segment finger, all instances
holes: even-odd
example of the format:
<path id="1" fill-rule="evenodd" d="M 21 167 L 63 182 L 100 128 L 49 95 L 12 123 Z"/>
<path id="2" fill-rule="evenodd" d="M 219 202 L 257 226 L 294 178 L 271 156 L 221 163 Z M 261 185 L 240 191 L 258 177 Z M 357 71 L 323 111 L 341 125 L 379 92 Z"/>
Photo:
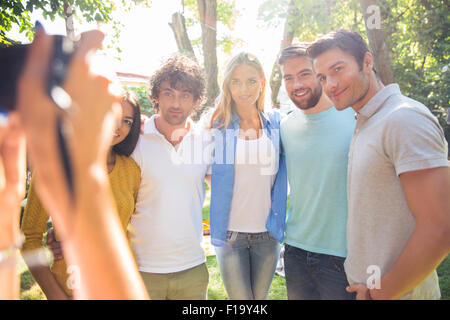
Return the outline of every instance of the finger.
<path id="1" fill-rule="evenodd" d="M 57 259 L 58 258 L 60 259 L 62 256 L 63 255 L 61 250 L 55 250 L 54 248 L 48 247 L 48 248 L 50 251 L 53 257 L 53 259 Z"/>
<path id="2" fill-rule="evenodd" d="M 5 137 L 8 131 L 8 126 L 9 118 L 7 113 L 5 112 L 0 114 L 1 119 L 0 120 L 0 151 L 4 141 L 4 137 Z M 0 193 L 4 190 L 6 182 L 3 161 L 3 157 L 1 153 L 0 154 Z"/>
<path id="3" fill-rule="evenodd" d="M 53 230 L 51 227 L 47 232 L 46 239 L 46 244 L 48 245 L 54 242 L 55 240 Z"/>
<path id="4" fill-rule="evenodd" d="M 363 291 L 364 285 L 360 284 L 353 284 L 355 285 L 351 285 L 346 288 L 346 291 L 350 293 L 355 292 L 359 293 L 362 289 Z"/>
<path id="5" fill-rule="evenodd" d="M 52 250 L 51 250 L 54 255 L 57 256 L 62 256 L 63 252 L 62 252 L 61 248 L 52 248 Z"/>
<path id="6" fill-rule="evenodd" d="M 5 177 L 6 182 L 11 189 L 15 189 L 16 192 L 19 192 L 18 196 L 22 196 L 25 191 L 24 186 L 26 170 L 26 160 L 25 149 L 26 151 L 25 137 L 21 127 L 19 115 L 15 112 L 11 112 L 9 116 L 10 121 L 7 136 L 5 136 L 5 140 L 1 147 L 1 152 L 3 156 Z"/>
<path id="7" fill-rule="evenodd" d="M 52 250 L 52 251 L 56 251 L 60 252 L 62 251 L 62 247 L 60 242 L 56 241 L 52 242 L 51 246 L 50 246 Z"/>
<path id="8" fill-rule="evenodd" d="M 85 61 L 86 57 L 88 57 L 90 53 L 98 49 L 100 49 L 105 35 L 101 31 L 97 30 L 90 30 L 92 31 L 85 32 L 81 34 L 81 38 L 78 44 L 78 46 L 73 58 L 74 61 Z"/>
<path id="9" fill-rule="evenodd" d="M 64 259 L 63 255 L 56 255 L 58 256 L 54 256 L 53 259 L 55 261 L 63 260 Z"/>
<path id="10" fill-rule="evenodd" d="M 47 244 L 47 245 L 52 251 L 57 252 L 61 252 L 62 250 L 60 243 L 56 241 L 54 241 L 52 242 Z"/>
<path id="11" fill-rule="evenodd" d="M 29 77 L 35 80 L 34 86 L 39 89 L 44 90 L 45 88 L 48 66 L 50 59 L 52 49 L 53 39 L 51 36 L 47 35 L 42 27 L 38 27 L 36 32 L 34 36 L 34 40 L 27 51 L 27 55 L 24 70 L 24 76 Z"/>
<path id="12" fill-rule="evenodd" d="M 50 251 L 51 251 L 53 255 L 58 255 L 62 254 L 62 249 L 59 247 L 51 246 L 47 246 Z"/>
<path id="13" fill-rule="evenodd" d="M 53 227 L 49 229 L 47 234 L 49 238 L 50 236 L 52 240 L 55 241 L 56 241 L 55 233 Z"/>
<path id="14" fill-rule="evenodd" d="M 35 34 L 33 42 L 28 49 L 24 68 L 17 85 L 18 89 L 17 98 L 17 109 L 19 110 L 23 125 L 29 137 L 30 141 L 37 135 L 31 131 L 41 125 L 49 128 L 49 123 L 53 122 L 53 117 L 54 111 L 53 104 L 46 93 L 48 67 L 51 56 L 53 42 L 53 38 L 45 33 L 44 28 L 38 28 Z M 39 101 L 39 107 L 36 107 L 36 101 Z"/>
<path id="15" fill-rule="evenodd" d="M 346 289 L 347 292 L 353 292 L 357 291 L 356 288 L 357 287 L 353 285 L 351 286 L 347 286 Z"/>
<path id="16" fill-rule="evenodd" d="M 54 240 L 52 239 L 48 239 L 47 237 L 46 242 L 46 246 L 51 249 L 54 247 Z"/>
<path id="17" fill-rule="evenodd" d="M 48 247 L 52 247 L 54 242 L 54 238 L 53 240 L 52 238 L 47 236 L 46 239 L 46 244 Z"/>
<path id="18" fill-rule="evenodd" d="M 347 292 L 352 293 L 356 292 L 356 299 L 359 300 L 364 300 L 368 299 L 367 295 L 367 291 L 368 291 L 366 286 L 362 284 L 356 284 L 354 285 L 348 286 L 346 289 Z"/>

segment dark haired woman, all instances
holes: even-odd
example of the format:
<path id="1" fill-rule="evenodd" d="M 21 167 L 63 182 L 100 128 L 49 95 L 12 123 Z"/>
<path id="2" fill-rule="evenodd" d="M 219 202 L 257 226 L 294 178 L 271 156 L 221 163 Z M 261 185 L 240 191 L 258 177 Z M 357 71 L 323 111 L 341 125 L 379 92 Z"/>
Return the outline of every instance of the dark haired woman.
<path id="1" fill-rule="evenodd" d="M 116 128 L 110 150 L 107 159 L 107 167 L 109 175 L 109 180 L 123 229 L 126 231 L 130 218 L 134 211 L 137 193 L 140 183 L 140 170 L 138 166 L 130 156 L 136 146 L 140 130 L 140 111 L 136 96 L 131 92 L 126 91 L 121 101 L 122 109 L 122 117 Z M 52 266 L 37 264 L 31 250 L 42 249 L 43 234 L 46 230 L 46 223 L 49 217 L 41 204 L 32 181 L 24 214 L 21 228 L 25 236 L 25 240 L 22 251 L 24 258 L 32 274 L 49 300 L 54 299 L 66 299 L 72 296 L 72 287 L 76 284 L 70 276 L 70 270 L 63 259 L 54 261 Z"/>

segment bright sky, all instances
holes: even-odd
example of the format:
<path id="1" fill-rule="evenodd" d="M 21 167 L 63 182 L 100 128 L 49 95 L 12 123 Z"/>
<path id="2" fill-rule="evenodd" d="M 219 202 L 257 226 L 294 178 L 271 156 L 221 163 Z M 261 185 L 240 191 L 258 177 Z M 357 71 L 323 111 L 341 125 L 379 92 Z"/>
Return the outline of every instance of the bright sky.
<path id="1" fill-rule="evenodd" d="M 126 70 L 143 74 L 151 74 L 165 56 L 177 51 L 176 43 L 171 29 L 168 24 L 171 20 L 172 14 L 177 11 L 181 11 L 180 1 L 154 0 L 150 9 L 137 8 L 130 13 L 125 23 L 125 28 L 122 32 L 121 39 L 121 48 L 123 52 L 123 66 Z M 283 24 L 278 28 L 265 28 L 262 22 L 257 20 L 258 7 L 264 0 L 236 0 L 236 5 L 241 15 L 237 19 L 235 28 L 231 35 L 235 38 L 242 39 L 242 44 L 234 47 L 232 55 L 242 50 L 247 50 L 255 54 L 265 66 L 266 76 L 269 76 L 278 51 L 283 31 Z M 230 57 L 219 50 L 217 50 L 219 70 L 222 69 Z M 191 39 L 201 37 L 201 28 L 199 23 L 195 28 L 189 28 L 188 32 Z M 218 39 L 225 33 L 229 34 L 228 30 L 221 30 L 218 24 Z"/>
<path id="2" fill-rule="evenodd" d="M 129 12 L 116 13 L 125 27 L 121 30 L 119 46 L 122 51 L 121 56 L 121 61 L 117 62 L 116 71 L 141 74 L 142 75 L 151 75 L 165 57 L 177 51 L 176 42 L 172 31 L 168 24 L 171 20 L 172 14 L 177 11 L 182 11 L 180 0 L 153 0 L 150 8 L 137 7 Z M 236 46 L 233 50 L 232 55 L 244 50 L 251 52 L 257 56 L 264 66 L 267 79 L 269 79 L 273 64 L 278 52 L 283 31 L 283 22 L 277 27 L 268 27 L 261 21 L 257 20 L 258 9 L 263 0 L 236 0 L 236 6 L 240 13 L 231 36 L 242 40 L 241 44 Z M 32 20 L 40 19 L 48 33 L 59 34 L 65 34 L 64 18 L 56 18 L 54 22 L 45 19 L 37 12 L 32 15 Z M 91 24 L 84 23 L 80 26 L 80 21 L 74 19 L 75 32 L 78 33 L 98 27 L 95 23 Z M 220 47 L 217 52 L 218 56 L 219 77 L 230 56 L 221 52 Z M 201 36 L 200 23 L 188 30 L 191 40 Z M 18 34 L 16 27 L 9 35 L 13 38 L 25 40 L 24 36 Z M 220 30 L 221 25 L 218 25 L 218 39 L 225 34 L 230 34 L 230 30 Z M 102 30 L 108 32 L 108 26 L 102 26 Z M 117 55 L 116 51 L 111 54 Z"/>

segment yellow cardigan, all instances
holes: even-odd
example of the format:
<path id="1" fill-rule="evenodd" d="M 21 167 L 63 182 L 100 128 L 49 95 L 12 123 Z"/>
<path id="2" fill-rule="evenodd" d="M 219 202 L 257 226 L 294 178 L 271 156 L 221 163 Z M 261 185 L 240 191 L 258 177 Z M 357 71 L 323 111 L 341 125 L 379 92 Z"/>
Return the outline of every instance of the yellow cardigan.
<path id="1" fill-rule="evenodd" d="M 125 232 L 135 208 L 136 199 L 141 177 L 140 169 L 132 158 L 120 155 L 116 155 L 116 162 L 114 167 L 109 175 L 109 179 L 112 191 L 116 204 L 121 224 Z M 34 184 L 32 180 L 28 194 L 27 203 L 22 220 L 21 228 L 25 237 L 25 241 L 22 250 L 23 252 L 43 247 L 43 235 L 46 231 L 46 223 L 49 217 L 39 200 L 35 190 Z M 66 264 L 64 260 L 59 260 L 54 262 L 50 268 L 60 286 L 63 288 L 67 295 L 71 296 L 72 292 L 67 285 L 67 281 L 68 277 Z"/>

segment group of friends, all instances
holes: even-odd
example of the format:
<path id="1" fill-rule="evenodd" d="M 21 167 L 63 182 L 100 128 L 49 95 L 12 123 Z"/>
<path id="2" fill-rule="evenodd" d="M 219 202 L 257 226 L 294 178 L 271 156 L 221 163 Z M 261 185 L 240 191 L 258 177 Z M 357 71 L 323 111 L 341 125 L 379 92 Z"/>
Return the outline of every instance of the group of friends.
<path id="1" fill-rule="evenodd" d="M 285 114 L 265 106 L 266 80 L 262 65 L 254 55 L 244 52 L 233 57 L 226 66 L 218 102 L 195 123 L 190 117 L 193 111 L 203 103 L 206 93 L 205 80 L 200 66 L 188 57 L 179 54 L 166 60 L 151 78 L 149 93 L 157 113 L 141 124 L 138 100 L 129 91 L 121 96 L 121 120 L 116 124 L 105 158 L 107 175 L 122 232 L 126 234 L 131 254 L 125 255 L 138 269 L 144 287 L 151 299 L 206 299 L 209 279 L 205 253 L 201 245 L 203 236 L 202 215 L 206 182 L 211 190 L 210 213 L 211 242 L 214 247 L 221 276 L 229 298 L 247 300 L 267 298 L 282 246 L 288 299 L 440 299 L 440 292 L 436 268 L 450 251 L 450 181 L 447 143 L 438 121 L 424 105 L 403 95 L 397 84 L 384 85 L 376 73 L 373 57 L 362 37 L 354 31 L 336 30 L 310 43 L 293 44 L 282 50 L 278 59 L 286 92 L 296 108 Z M 65 251 L 74 251 L 67 224 L 57 222 L 47 241 L 56 254 L 52 266 L 29 263 L 31 272 L 49 299 L 69 299 L 78 288 L 71 281 Z M 51 204 L 43 206 L 35 174 L 32 181 L 21 225 L 25 240 L 22 251 L 27 262 L 27 252 L 42 247 L 48 214 L 56 211 Z M 125 250 L 121 241 L 108 251 Z M 69 253 L 71 261 L 79 261 L 80 255 Z M 88 188 L 91 198 L 98 192 Z M 81 268 L 81 278 L 89 271 Z M 86 245 L 92 244 L 92 238 L 86 238 Z"/>

